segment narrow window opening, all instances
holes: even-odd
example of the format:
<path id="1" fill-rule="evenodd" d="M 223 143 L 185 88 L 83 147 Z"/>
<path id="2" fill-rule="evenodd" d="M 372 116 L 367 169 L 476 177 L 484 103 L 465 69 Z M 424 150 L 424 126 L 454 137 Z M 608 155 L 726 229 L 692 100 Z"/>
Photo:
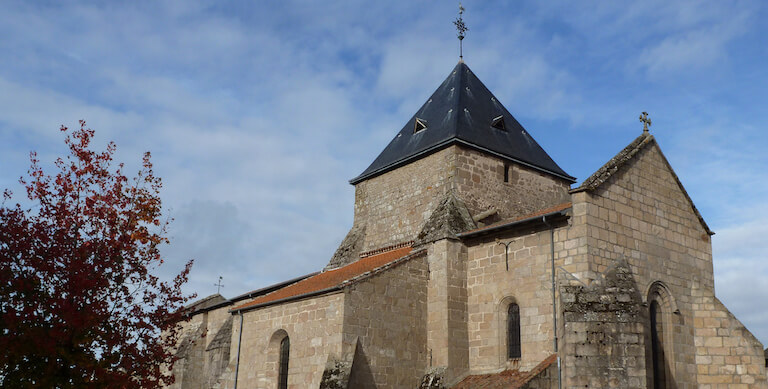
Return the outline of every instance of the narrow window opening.
<path id="1" fill-rule="evenodd" d="M 521 344 L 520 321 L 520 313 L 519 306 L 513 302 L 508 308 L 507 326 L 508 342 L 508 359 L 517 359 L 521 358 Z"/>
<path id="2" fill-rule="evenodd" d="M 491 126 L 496 129 L 504 131 L 506 131 L 506 129 L 504 119 L 502 115 L 495 117 L 492 121 Z"/>
<path id="3" fill-rule="evenodd" d="M 504 182 L 507 183 L 509 182 L 509 171 L 510 167 L 509 164 L 505 163 L 503 169 L 504 167 Z"/>
<path id="4" fill-rule="evenodd" d="M 650 307 L 651 346 L 652 350 L 652 362 L 653 384 L 653 389 L 666 389 L 666 365 L 663 340 L 664 336 L 664 330 L 661 307 L 657 301 L 652 301 Z"/>
<path id="5" fill-rule="evenodd" d="M 417 118 L 415 120 L 414 129 L 414 133 L 416 133 L 423 130 L 427 128 L 427 121 L 423 119 Z"/>
<path id="6" fill-rule="evenodd" d="M 288 370 L 289 356 L 290 342 L 287 336 L 280 343 L 279 369 L 278 380 L 278 389 L 288 389 Z"/>

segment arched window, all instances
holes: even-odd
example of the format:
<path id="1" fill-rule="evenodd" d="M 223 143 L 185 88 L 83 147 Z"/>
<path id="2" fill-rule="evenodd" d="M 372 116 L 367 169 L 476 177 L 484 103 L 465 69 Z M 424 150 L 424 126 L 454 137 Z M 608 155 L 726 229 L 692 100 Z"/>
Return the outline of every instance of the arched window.
<path id="1" fill-rule="evenodd" d="M 653 374 L 653 389 L 666 389 L 666 362 L 664 352 L 664 332 L 663 313 L 660 305 L 658 301 L 654 300 L 650 302 L 650 319 L 651 341 L 651 354 Z"/>
<path id="2" fill-rule="evenodd" d="M 670 346 L 674 343 L 674 336 L 680 324 L 677 306 L 674 297 L 666 285 L 660 281 L 655 281 L 649 285 L 647 294 L 648 312 L 648 324 L 646 339 L 647 388 L 652 389 L 663 389 L 675 387 L 674 381 L 675 373 L 675 363 L 674 348 Z"/>
<path id="3" fill-rule="evenodd" d="M 508 346 L 507 355 L 508 359 L 512 359 L 521 358 L 521 343 L 520 320 L 520 312 L 519 307 L 516 303 L 512 303 L 508 306 L 507 325 L 507 342 Z"/>
<path id="4" fill-rule="evenodd" d="M 279 363 L 278 384 L 278 389 L 288 389 L 288 376 L 289 356 L 290 344 L 289 337 L 285 336 L 280 343 Z"/>

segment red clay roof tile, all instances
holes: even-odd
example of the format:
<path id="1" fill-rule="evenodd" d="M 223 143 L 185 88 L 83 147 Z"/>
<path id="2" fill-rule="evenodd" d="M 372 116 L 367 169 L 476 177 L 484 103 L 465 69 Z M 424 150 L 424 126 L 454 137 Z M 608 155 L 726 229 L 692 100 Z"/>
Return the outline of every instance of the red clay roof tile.
<path id="1" fill-rule="evenodd" d="M 520 388 L 526 384 L 554 363 L 557 359 L 557 354 L 552 354 L 529 372 L 524 372 L 517 370 L 506 370 L 498 373 L 490 374 L 472 375 L 465 378 L 451 389 L 515 389 Z"/>
<path id="2" fill-rule="evenodd" d="M 363 258 L 346 266 L 339 268 L 325 271 L 314 276 L 304 279 L 265 295 L 259 297 L 250 302 L 243 304 L 232 309 L 234 312 L 243 309 L 309 293 L 316 292 L 341 285 L 344 282 L 357 277 L 405 256 L 409 254 L 413 248 L 406 246 L 382 253 Z"/>

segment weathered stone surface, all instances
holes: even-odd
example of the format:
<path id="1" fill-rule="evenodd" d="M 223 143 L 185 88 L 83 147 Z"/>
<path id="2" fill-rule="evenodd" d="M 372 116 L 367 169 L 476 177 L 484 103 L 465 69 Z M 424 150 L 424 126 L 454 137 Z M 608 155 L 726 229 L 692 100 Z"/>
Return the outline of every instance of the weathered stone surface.
<path id="1" fill-rule="evenodd" d="M 345 289 L 344 308 L 342 355 L 355 355 L 350 380 L 350 387 L 371 388 L 416 388 L 427 365 L 427 288 L 428 268 L 426 255 L 421 255 L 372 276 Z"/>
<path id="2" fill-rule="evenodd" d="M 571 385 L 586 381 L 590 387 L 638 387 L 645 385 L 646 375 L 644 367 L 646 358 L 644 341 L 645 337 L 644 323 L 647 318 L 640 314 L 642 298 L 632 275 L 631 269 L 625 260 L 617 260 L 610 268 L 589 286 L 577 285 L 565 285 L 560 288 L 565 331 L 562 342 L 565 359 L 565 377 Z"/>
<path id="3" fill-rule="evenodd" d="M 461 200 L 460 200 L 451 192 L 449 192 L 429 217 L 414 241 L 414 247 L 433 242 L 442 239 L 457 239 L 456 234 L 469 230 L 475 227 L 475 223 Z"/>
<path id="4" fill-rule="evenodd" d="M 364 274 L 358 282 L 344 285 L 341 291 L 245 311 L 238 387 L 276 388 L 279 340 L 289 335 L 291 342 L 288 382 L 291 388 L 430 388 L 449 387 L 465 377 L 509 373 L 503 380 L 530 370 L 555 353 L 555 328 L 565 388 L 652 387 L 650 306 L 658 307 L 656 338 L 664 352 L 661 358 L 669 388 L 768 388 L 765 376 L 766 350 L 715 296 L 710 233 L 652 137 L 643 135 L 570 195 L 567 182 L 462 146 L 450 146 L 412 163 L 356 185 L 355 223 L 325 271 L 356 261 L 362 251 L 385 251 L 415 239 L 423 250 L 413 257 Z M 175 388 L 232 388 L 239 330 L 226 308 L 197 310 L 185 325 Z M 567 218 L 551 226 L 537 223 L 491 231 L 486 235 L 456 239 L 456 233 L 472 227 L 475 220 L 510 219 L 568 201 L 573 204 Z M 522 357 L 508 359 L 508 307 L 513 303 L 519 307 Z M 557 366 L 549 365 L 521 387 L 556 388 Z M 556 304 L 552 302 L 552 260 L 557 273 Z M 212 307 L 216 300 L 204 300 L 200 306 Z"/>
<path id="5" fill-rule="evenodd" d="M 330 357 L 323 372 L 319 387 L 319 389 L 348 389 L 348 383 L 351 370 L 351 363 L 335 359 Z"/>
<path id="6" fill-rule="evenodd" d="M 335 252 L 325 269 L 331 269 L 340 267 L 356 261 L 359 259 L 359 255 L 362 250 L 366 230 L 365 225 L 354 225 L 350 230 L 340 245 Z"/>
<path id="7" fill-rule="evenodd" d="M 437 368 L 430 368 L 427 372 L 422 379 L 418 389 L 447 389 L 443 379 L 443 376 L 445 372 L 445 367 L 439 367 Z"/>
<path id="8" fill-rule="evenodd" d="M 207 383 L 206 387 L 210 388 L 214 387 L 229 364 L 234 316 L 229 315 L 214 336 L 205 351 L 208 357 L 208 361 L 206 369 L 206 379 Z"/>
<path id="9" fill-rule="evenodd" d="M 216 333 L 213 339 L 210 343 L 206 349 L 206 351 L 210 351 L 220 349 L 229 349 L 231 345 L 232 326 L 234 318 L 233 316 L 229 316 L 218 331 Z"/>

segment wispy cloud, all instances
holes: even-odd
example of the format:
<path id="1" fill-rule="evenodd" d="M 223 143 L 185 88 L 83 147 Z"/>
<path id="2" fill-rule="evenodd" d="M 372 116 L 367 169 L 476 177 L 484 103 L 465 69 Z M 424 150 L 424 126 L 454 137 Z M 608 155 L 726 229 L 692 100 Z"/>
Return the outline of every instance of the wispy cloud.
<path id="1" fill-rule="evenodd" d="M 97 130 L 97 145 L 116 140 L 119 159 L 135 165 L 143 151 L 152 150 L 157 173 L 164 178 L 164 201 L 174 218 L 164 274 L 175 273 L 188 258 L 197 259 L 188 289 L 212 294 L 217 277 L 223 275 L 227 297 L 323 267 L 351 224 L 354 189 L 346 183 L 366 167 L 457 63 L 458 45 L 451 22 L 457 10 L 447 4 L 399 1 L 389 2 L 219 2 L 197 1 L 152 3 L 52 4 L 8 2 L 0 19 L 0 101 L 0 185 L 11 188 L 27 168 L 29 150 L 38 150 L 47 161 L 63 151 L 58 125 L 75 125 L 81 117 Z M 715 264 L 718 294 L 764 341 L 768 341 L 765 319 L 753 313 L 766 310 L 763 295 L 745 292 L 740 281 L 768 277 L 760 256 L 768 247 L 758 239 L 762 231 L 755 210 L 768 210 L 764 126 L 768 115 L 759 103 L 767 99 L 768 77 L 763 69 L 768 57 L 760 38 L 766 35 L 764 6 L 757 2 L 650 1 L 646 2 L 484 2 L 467 0 L 465 18 L 470 29 L 465 43 L 465 61 L 567 172 L 585 178 L 640 132 L 637 116 L 642 109 L 652 113 L 656 137 L 716 235 Z"/>

